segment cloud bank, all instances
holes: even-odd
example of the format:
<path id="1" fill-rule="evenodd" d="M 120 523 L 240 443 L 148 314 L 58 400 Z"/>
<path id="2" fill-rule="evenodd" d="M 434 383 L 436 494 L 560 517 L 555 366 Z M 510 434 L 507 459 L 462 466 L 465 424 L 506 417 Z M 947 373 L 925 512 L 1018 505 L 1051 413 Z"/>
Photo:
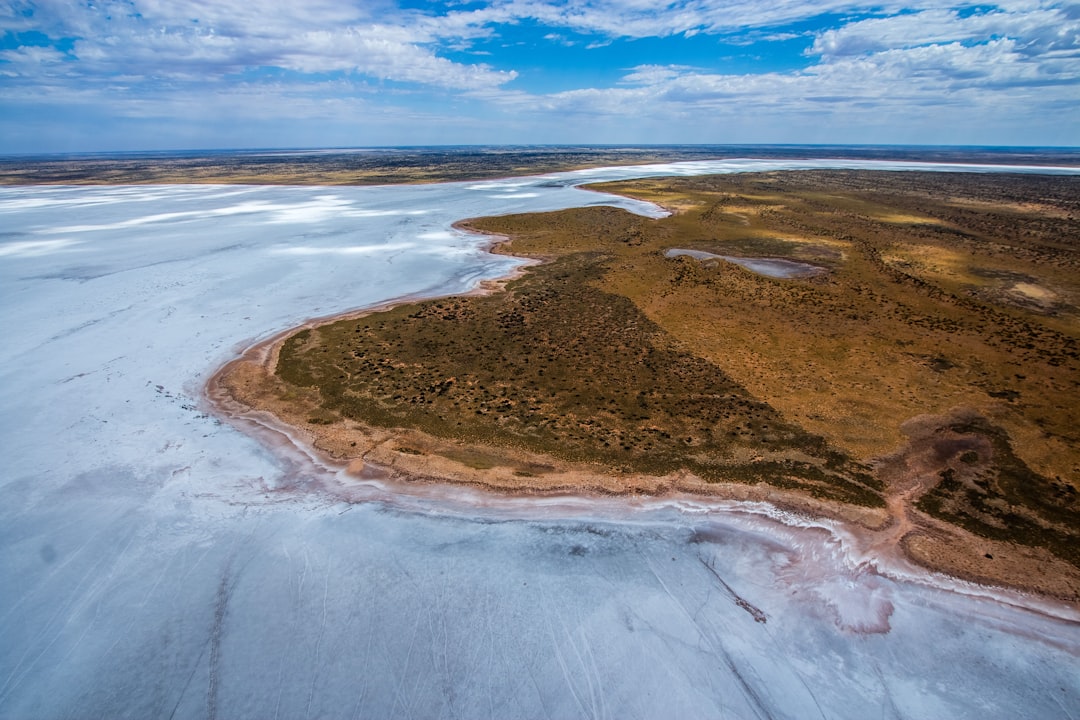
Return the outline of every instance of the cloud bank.
<path id="1" fill-rule="evenodd" d="M 1080 132 L 1067 113 L 1080 104 L 1080 3 L 1009 0 L 992 4 L 898 3 L 700 0 L 656 4 L 645 0 L 434 2 L 404 8 L 391 0 L 287 2 L 283 0 L 103 0 L 93 3 L 58 0 L 15 0 L 0 7 L 0 103 L 9 151 L 50 149 L 62 135 L 75 144 L 111 133 L 145 147 L 155 147 L 206 145 L 283 146 L 485 142 L 964 142 L 1015 144 L 1077 144 Z"/>

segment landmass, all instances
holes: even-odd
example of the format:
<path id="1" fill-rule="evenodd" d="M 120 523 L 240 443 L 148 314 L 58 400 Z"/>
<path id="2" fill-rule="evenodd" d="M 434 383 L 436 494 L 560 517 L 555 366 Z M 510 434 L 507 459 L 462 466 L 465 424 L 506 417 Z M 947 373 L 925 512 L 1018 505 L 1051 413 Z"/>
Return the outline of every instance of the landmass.
<path id="1" fill-rule="evenodd" d="M 1080 166 L 1080 152 L 1073 148 L 1015 148 L 867 146 L 723 145 L 574 146 L 467 146 L 308 150 L 283 150 L 147 152 L 0 157 L 0 185 L 37 184 L 163 184 L 354 185 L 398 184 L 478 180 L 609 166 L 736 158 L 775 159 L 799 159 L 832 158 L 986 164 Z"/>
<path id="2" fill-rule="evenodd" d="M 388 467 L 404 479 L 464 482 L 508 492 L 694 493 L 757 501 L 849 522 L 877 549 L 964 578 L 1080 601 L 1080 402 L 1080 178 L 1066 176 L 841 171 L 782 172 L 609 183 L 594 188 L 654 201 L 673 213 L 657 221 L 607 207 L 469 220 L 461 227 L 495 236 L 494 251 L 531 259 L 518 275 L 469 295 L 413 302 L 313 324 L 253 349 L 217 374 L 210 393 L 235 412 L 266 413 L 298 429 L 317 450 L 359 472 L 366 462 Z"/>

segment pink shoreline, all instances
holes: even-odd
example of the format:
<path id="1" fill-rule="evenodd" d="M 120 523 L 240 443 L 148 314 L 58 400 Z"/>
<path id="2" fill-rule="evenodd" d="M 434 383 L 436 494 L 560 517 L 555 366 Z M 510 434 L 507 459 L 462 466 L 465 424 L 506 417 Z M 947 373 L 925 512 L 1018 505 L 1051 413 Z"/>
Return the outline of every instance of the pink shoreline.
<path id="1" fill-rule="evenodd" d="M 524 268 L 542 261 L 529 258 L 516 258 L 523 261 L 504 276 L 482 280 L 468 292 L 443 295 L 410 294 L 370 306 L 312 318 L 253 343 L 213 373 L 201 392 L 211 412 L 242 432 L 259 440 L 287 465 L 286 475 L 302 482 L 279 488 L 265 488 L 269 492 L 296 490 L 309 493 L 313 482 L 319 491 L 347 503 L 386 502 L 400 508 L 430 512 L 433 501 L 443 513 L 471 515 L 473 510 L 536 519 L 554 512 L 556 517 L 595 516 L 599 510 L 604 518 L 625 521 L 641 515 L 674 509 L 684 513 L 752 518 L 768 529 L 825 531 L 841 548 L 849 571 L 874 573 L 888 578 L 993 601 L 1059 621 L 1080 626 L 1080 605 L 1034 592 L 981 583 L 925 568 L 909 559 L 899 548 L 882 554 L 871 531 L 840 519 L 813 516 L 804 511 L 761 500 L 742 500 L 694 495 L 673 490 L 660 495 L 613 494 L 564 487 L 543 492 L 513 491 L 406 475 L 400 470 L 365 462 L 361 473 L 349 472 L 350 463 L 330 457 L 313 446 L 301 430 L 285 423 L 269 412 L 249 409 L 232 399 L 220 386 L 220 380 L 236 362 L 254 359 L 265 363 L 277 343 L 300 330 L 383 311 L 405 304 L 444 297 L 484 295 L 522 274 Z M 487 252 L 510 240 L 505 236 L 484 234 L 464 226 L 468 218 L 451 224 L 455 230 L 488 238 Z"/>

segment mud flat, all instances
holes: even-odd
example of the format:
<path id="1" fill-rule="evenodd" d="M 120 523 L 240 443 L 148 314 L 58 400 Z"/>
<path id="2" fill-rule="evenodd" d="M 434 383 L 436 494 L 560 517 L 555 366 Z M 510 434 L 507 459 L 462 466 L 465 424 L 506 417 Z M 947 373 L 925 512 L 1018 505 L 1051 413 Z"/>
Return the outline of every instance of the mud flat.
<path id="1" fill-rule="evenodd" d="M 405 304 L 307 326 L 254 348 L 214 377 L 210 395 L 239 415 L 276 418 L 321 453 L 357 473 L 370 463 L 406 480 L 464 483 L 509 493 L 690 494 L 757 501 L 850 523 L 868 548 L 973 581 L 1031 590 L 1076 603 L 1079 597 L 1076 407 L 1062 400 L 1078 387 L 1077 179 L 819 171 L 618 183 L 603 187 L 671 207 L 671 217 L 653 221 L 606 207 L 472 220 L 467 228 L 512 239 L 495 250 L 542 261 L 497 291 Z M 710 254 L 745 259 L 767 257 L 822 269 L 799 277 L 774 278 L 730 265 L 700 262 Z M 1017 302 L 1013 288 L 1023 285 L 1058 299 L 1053 307 Z M 696 251 L 698 257 L 672 257 L 671 249 Z"/>
<path id="2" fill-rule="evenodd" d="M 761 257 L 739 257 L 720 255 L 699 250 L 673 248 L 665 251 L 664 255 L 669 258 L 680 257 L 689 257 L 704 261 L 722 261 L 734 264 L 766 277 L 781 278 L 787 278 L 812 277 L 825 272 L 824 268 L 808 264 L 785 259 Z"/>

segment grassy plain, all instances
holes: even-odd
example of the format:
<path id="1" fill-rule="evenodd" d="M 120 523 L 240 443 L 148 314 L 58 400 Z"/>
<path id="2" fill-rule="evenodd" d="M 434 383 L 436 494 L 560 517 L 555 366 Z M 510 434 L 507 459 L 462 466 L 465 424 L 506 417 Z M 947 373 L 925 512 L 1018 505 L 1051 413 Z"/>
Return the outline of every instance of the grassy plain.
<path id="1" fill-rule="evenodd" d="M 695 160 L 714 157 L 712 149 L 701 147 L 630 148 L 552 147 L 403 148 L 306 152 L 245 152 L 169 154 L 151 153 L 120 155 L 25 158 L 0 158 L 0 185 L 21 184 L 221 184 L 288 185 L 373 185 L 476 180 L 605 166 Z"/>
<path id="2" fill-rule="evenodd" d="M 624 475 L 661 476 L 687 472 L 707 482 L 765 484 L 842 505 L 888 508 L 900 543 L 928 563 L 969 576 L 1019 583 L 1029 559 L 1080 566 L 1080 266 L 1080 178 L 968 174 L 807 171 L 611 183 L 596 188 L 651 200 L 675 211 L 666 219 L 650 220 L 607 207 L 472 220 L 468 228 L 513 239 L 497 250 L 542 260 L 498 293 L 421 302 L 303 330 L 280 345 L 273 394 L 280 402 L 295 402 L 317 436 L 321 428 L 398 428 L 447 441 L 443 448 L 397 441 L 399 454 L 440 452 L 455 462 L 480 468 L 512 463 L 499 451 L 526 453 L 532 462 L 513 466 L 522 479 L 545 472 L 544 458 Z M 672 247 L 734 256 L 781 258 L 810 263 L 828 271 L 812 278 L 776 280 L 722 261 L 663 256 Z"/>

